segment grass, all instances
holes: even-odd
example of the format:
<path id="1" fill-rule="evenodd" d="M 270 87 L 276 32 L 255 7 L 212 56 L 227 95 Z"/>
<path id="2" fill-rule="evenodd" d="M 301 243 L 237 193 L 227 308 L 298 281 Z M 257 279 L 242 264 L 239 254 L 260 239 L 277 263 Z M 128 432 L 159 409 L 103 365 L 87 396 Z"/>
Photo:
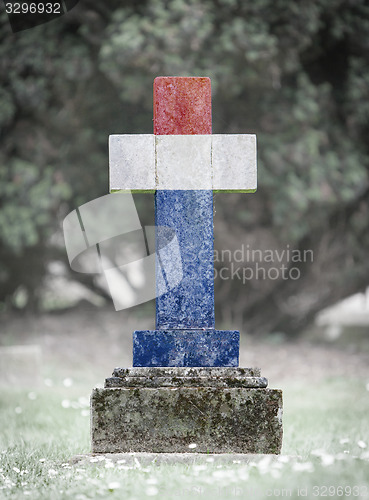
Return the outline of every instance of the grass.
<path id="1" fill-rule="evenodd" d="M 162 499 L 187 498 L 213 499 L 286 497 L 291 498 L 364 498 L 369 497 L 369 395 L 365 381 L 357 379 L 348 380 L 344 377 L 328 379 L 315 385 L 297 381 L 284 386 L 284 443 L 281 457 L 277 459 L 267 457 L 257 458 L 249 464 L 236 463 L 222 464 L 205 456 L 201 462 L 193 465 L 145 465 L 136 460 L 133 464 L 115 463 L 108 460 L 71 465 L 70 460 L 74 455 L 90 453 L 89 438 L 88 396 L 91 389 L 87 386 L 47 387 L 34 392 L 10 390 L 0 392 L 0 498 L 21 499 L 28 497 L 32 499 L 137 499 L 153 497 Z"/>

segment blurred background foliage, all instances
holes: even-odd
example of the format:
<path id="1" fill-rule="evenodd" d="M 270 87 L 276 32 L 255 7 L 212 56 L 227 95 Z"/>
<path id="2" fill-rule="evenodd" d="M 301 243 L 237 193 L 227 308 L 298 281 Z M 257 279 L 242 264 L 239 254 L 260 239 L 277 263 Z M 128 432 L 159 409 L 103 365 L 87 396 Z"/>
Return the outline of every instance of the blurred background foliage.
<path id="1" fill-rule="evenodd" d="M 314 262 L 286 262 L 287 266 L 300 268 L 300 280 L 216 280 L 216 309 L 218 325 L 237 326 L 250 333 L 280 331 L 293 335 L 308 325 L 320 309 L 364 288 L 369 284 L 369 141 L 369 6 L 365 0 L 310 0 L 295 2 L 288 0 L 139 0 L 94 2 L 82 0 L 71 12 L 56 21 L 12 35 L 5 13 L 0 15 L 0 134 L 0 301 L 2 310 L 20 307 L 15 298 L 20 289 L 25 293 L 22 309 L 39 311 L 42 288 L 54 262 L 63 262 L 73 278 L 102 293 L 93 277 L 70 272 L 61 238 L 61 221 L 70 210 L 108 192 L 108 135 L 112 133 L 152 133 L 152 82 L 157 75 L 210 76 L 213 84 L 213 133 L 257 133 L 258 141 L 259 186 L 256 195 L 222 194 L 215 195 L 215 248 L 236 250 L 243 245 L 251 249 L 312 249 Z M 152 222 L 153 195 L 140 195 L 137 199 L 144 224 Z M 217 268 L 229 266 L 229 262 L 216 262 Z M 242 267 L 251 265 L 246 261 L 237 264 Z"/>

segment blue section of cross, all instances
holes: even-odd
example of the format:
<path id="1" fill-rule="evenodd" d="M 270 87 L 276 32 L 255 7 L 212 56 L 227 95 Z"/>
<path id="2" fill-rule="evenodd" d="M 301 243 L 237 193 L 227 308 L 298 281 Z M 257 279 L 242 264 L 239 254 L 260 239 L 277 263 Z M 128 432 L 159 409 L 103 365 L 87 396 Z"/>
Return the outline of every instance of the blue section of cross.
<path id="1" fill-rule="evenodd" d="M 177 287 L 162 295 L 157 297 L 156 306 L 156 329 L 179 329 L 214 328 L 215 324 L 214 311 L 214 290 L 213 199 L 212 191 L 165 190 L 155 192 L 155 215 L 157 227 L 169 227 L 175 230 L 180 248 L 182 264 L 182 281 Z M 157 237 L 157 248 L 166 243 L 160 241 L 160 228 Z M 168 266 L 164 263 L 164 268 Z"/>
<path id="2" fill-rule="evenodd" d="M 239 338 L 239 331 L 215 331 L 214 302 L 213 195 L 212 190 L 157 190 L 155 196 L 156 242 L 156 287 L 157 291 L 156 314 L 156 331 L 135 331 L 133 337 L 133 366 L 186 366 L 190 367 L 231 366 L 238 366 Z M 155 136 L 180 135 L 208 135 L 212 133 L 211 120 L 211 86 L 209 78 L 195 77 L 159 77 L 154 80 L 154 132 Z M 179 266 L 177 262 L 177 256 L 165 249 L 171 248 L 170 242 L 171 232 L 175 233 L 180 249 Z M 178 285 L 171 287 L 169 281 Z M 195 168 L 204 168 L 201 163 Z M 208 161 L 212 161 L 210 150 Z"/>
<path id="3" fill-rule="evenodd" d="M 239 338 L 239 331 L 215 331 L 214 301 L 213 198 L 213 191 L 173 190 L 162 190 L 155 193 L 155 216 L 157 229 L 156 240 L 157 254 L 162 262 L 157 262 L 157 273 L 172 266 L 162 259 L 171 259 L 170 253 L 166 256 L 159 252 L 161 248 L 167 247 L 168 243 L 165 228 L 174 229 L 180 247 L 183 278 L 178 286 L 161 295 L 159 289 L 156 304 L 156 331 L 135 331 L 133 339 L 133 366 L 238 366 Z M 157 283 L 163 279 L 157 274 Z"/>

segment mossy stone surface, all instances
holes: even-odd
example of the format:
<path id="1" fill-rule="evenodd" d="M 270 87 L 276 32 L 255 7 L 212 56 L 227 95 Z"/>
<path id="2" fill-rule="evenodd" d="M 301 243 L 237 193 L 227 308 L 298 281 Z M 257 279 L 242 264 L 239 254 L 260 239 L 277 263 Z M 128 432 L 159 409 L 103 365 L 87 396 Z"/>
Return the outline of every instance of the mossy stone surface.
<path id="1" fill-rule="evenodd" d="M 148 388 L 95 388 L 91 397 L 91 424 L 92 452 L 97 453 L 142 452 L 188 453 L 190 444 L 196 444 L 196 453 L 280 453 L 282 442 L 282 391 L 271 389 L 229 388 L 209 387 L 172 387 Z"/>

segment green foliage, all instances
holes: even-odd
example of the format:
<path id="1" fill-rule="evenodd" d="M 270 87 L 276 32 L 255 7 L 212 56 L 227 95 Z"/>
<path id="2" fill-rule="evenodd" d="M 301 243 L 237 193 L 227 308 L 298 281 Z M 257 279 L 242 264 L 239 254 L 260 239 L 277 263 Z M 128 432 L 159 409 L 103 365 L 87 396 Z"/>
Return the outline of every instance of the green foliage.
<path id="1" fill-rule="evenodd" d="M 8 171 L 0 168 L 0 196 L 4 205 L 0 213 L 0 242 L 19 255 L 27 247 L 34 246 L 46 240 L 54 226 L 54 221 L 59 205 L 64 201 L 69 199 L 71 195 L 71 189 L 69 185 L 57 176 L 50 166 L 42 170 L 39 167 L 18 159 L 12 159 Z"/>
<path id="2" fill-rule="evenodd" d="M 351 254 L 364 234 L 363 216 L 355 216 L 355 204 L 364 215 L 363 194 L 368 187 L 369 150 L 367 138 L 369 133 L 369 58 L 368 54 L 369 8 L 364 0 L 314 0 L 303 2 L 264 0 L 245 2 L 238 0 L 163 0 L 118 2 L 110 0 L 105 7 L 88 1 L 58 20 L 14 35 L 10 33 L 4 13 L 0 18 L 0 82 L 0 123 L 3 145 L 0 152 L 2 209 L 0 217 L 3 265 L 15 249 L 23 259 L 25 250 L 39 244 L 50 245 L 49 236 L 69 209 L 108 192 L 107 137 L 110 133 L 150 133 L 152 116 L 152 81 L 157 75 L 206 75 L 212 77 L 213 97 L 213 132 L 218 133 L 256 133 L 258 137 L 259 191 L 257 195 L 240 197 L 236 203 L 219 199 L 218 223 L 226 222 L 230 232 L 246 236 L 252 228 L 264 227 L 278 239 L 277 243 L 298 246 L 342 216 L 353 244 L 344 251 Z M 11 290 L 0 273 L 0 301 Z M 29 171 L 17 189 L 13 179 L 17 170 Z M 234 297 L 238 296 L 237 284 L 232 284 Z M 233 307 L 232 294 L 228 291 L 229 307 Z M 151 210 L 152 200 L 147 200 L 147 210 Z M 31 182 L 31 190 L 26 190 L 26 182 Z"/>
<path id="3" fill-rule="evenodd" d="M 228 1 L 206 2 L 178 0 L 169 1 L 155 0 L 136 13 L 132 7 L 116 9 L 100 52 L 100 67 L 120 91 L 122 98 L 142 103 L 149 109 L 151 105 L 151 85 L 154 74 L 204 74 L 212 76 L 214 100 L 214 127 L 217 132 L 257 132 L 259 137 L 260 172 L 259 185 L 265 197 L 271 199 L 273 227 L 288 241 L 297 242 L 310 231 L 318 216 L 328 218 L 335 208 L 353 200 L 368 181 L 368 151 L 364 144 L 359 143 L 358 128 L 368 123 L 367 95 L 369 72 L 362 73 L 367 54 L 363 52 L 361 61 L 354 52 L 344 68 L 347 85 L 343 92 L 339 82 L 333 81 L 334 73 L 325 75 L 324 59 L 326 52 L 336 45 L 339 57 L 339 44 L 350 37 L 365 48 L 365 42 L 356 39 L 353 26 L 361 22 L 360 16 L 365 7 L 352 8 L 348 2 L 307 2 L 301 5 L 285 1 L 265 1 L 252 4 Z M 349 117 L 341 116 L 344 110 L 356 106 L 360 111 L 351 122 L 351 135 L 347 129 Z"/>

